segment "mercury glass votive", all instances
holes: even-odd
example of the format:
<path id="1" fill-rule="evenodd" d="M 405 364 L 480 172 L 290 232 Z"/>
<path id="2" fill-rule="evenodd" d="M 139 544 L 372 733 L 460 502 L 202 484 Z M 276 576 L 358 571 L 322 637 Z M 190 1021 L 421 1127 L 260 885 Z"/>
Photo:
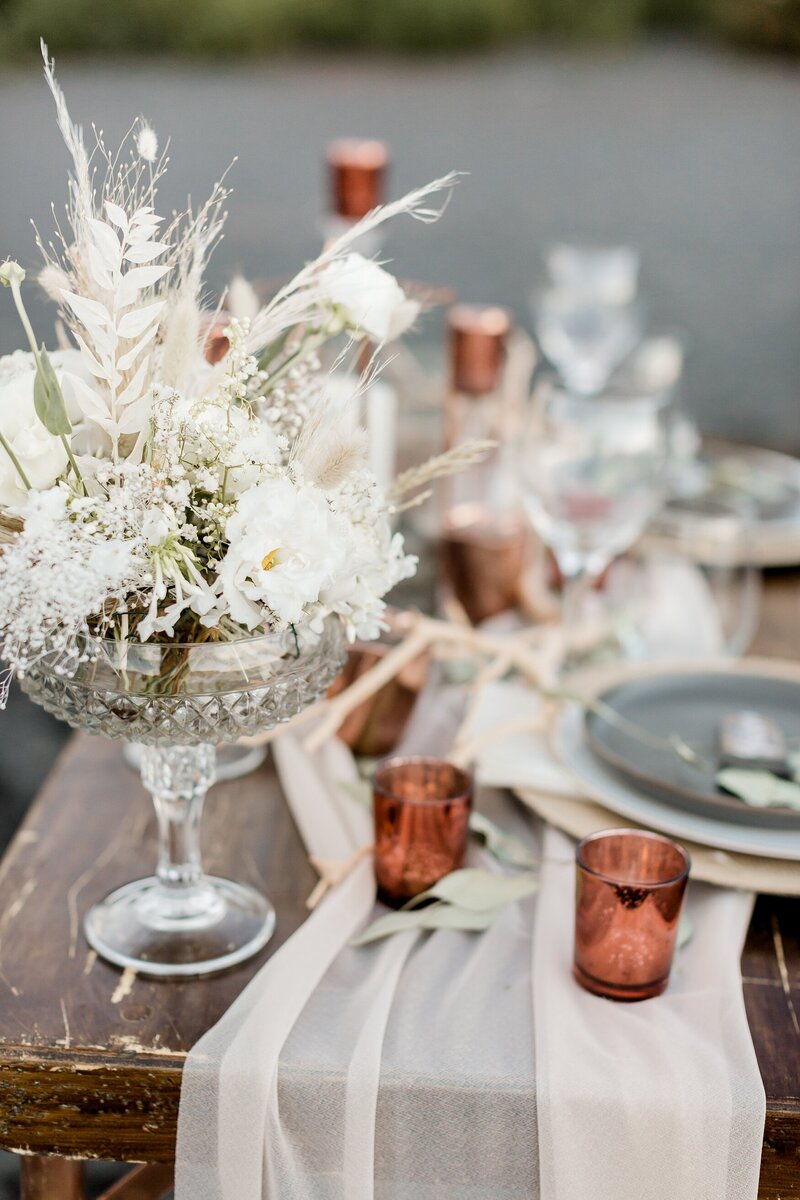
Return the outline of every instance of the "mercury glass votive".
<path id="1" fill-rule="evenodd" d="M 579 843 L 576 853 L 576 910 L 574 976 L 583 987 L 599 996 L 631 1002 L 661 995 L 667 985 L 674 951 L 681 907 L 690 868 L 690 858 L 684 849 L 664 836 L 632 829 L 620 829 L 593 834 Z"/>
<path id="2" fill-rule="evenodd" d="M 398 758 L 386 760 L 377 768 L 373 783 L 375 833 L 375 868 L 379 899 L 393 907 L 398 907 L 430 887 L 445 875 L 463 866 L 473 792 L 473 780 L 468 772 L 446 761 L 433 758 Z"/>

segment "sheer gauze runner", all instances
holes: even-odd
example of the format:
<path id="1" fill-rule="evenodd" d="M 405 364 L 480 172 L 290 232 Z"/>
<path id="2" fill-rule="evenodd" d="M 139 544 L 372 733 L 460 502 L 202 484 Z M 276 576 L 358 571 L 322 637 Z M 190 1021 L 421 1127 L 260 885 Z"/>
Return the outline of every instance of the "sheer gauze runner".
<path id="1" fill-rule="evenodd" d="M 688 902 L 696 932 L 679 957 L 668 994 L 637 1005 L 617 1005 L 581 992 L 570 976 L 573 911 L 573 845 L 566 837 L 537 823 L 508 800 L 502 822 L 544 856 L 539 895 L 506 909 L 486 934 L 407 933 L 358 950 L 347 943 L 374 915 L 372 863 L 364 859 L 259 973 L 221 1021 L 191 1050 L 184 1073 L 177 1156 L 177 1200 L 577 1200 L 756 1200 L 765 1098 L 742 1006 L 738 961 L 753 898 L 692 884 Z M 309 853 L 342 859 L 371 838 L 369 814 L 339 784 L 353 777 L 354 763 L 337 742 L 312 759 L 286 734 L 274 750 L 284 788 Z M 442 697 L 430 698 L 410 734 L 414 749 L 426 752 L 445 746 L 449 715 Z"/>

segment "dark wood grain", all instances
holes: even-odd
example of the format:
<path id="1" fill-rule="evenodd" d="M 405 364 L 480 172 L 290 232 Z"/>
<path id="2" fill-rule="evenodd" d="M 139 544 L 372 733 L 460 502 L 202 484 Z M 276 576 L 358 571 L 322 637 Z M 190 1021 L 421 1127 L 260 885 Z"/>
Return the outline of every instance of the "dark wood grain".
<path id="1" fill-rule="evenodd" d="M 206 980 L 160 981 L 119 972 L 96 958 L 83 940 L 80 922 L 87 908 L 113 887 L 152 870 L 155 850 L 153 810 L 135 774 L 123 767 L 120 746 L 77 735 L 66 748 L 0 868 L 0 1146 L 24 1152 L 166 1163 L 173 1160 L 182 1067 L 187 1050 L 220 1016 L 260 966 L 299 925 L 314 878 L 270 765 L 243 780 L 212 789 L 203 828 L 208 869 L 260 885 L 270 894 L 279 913 L 276 934 L 267 949 L 249 963 Z M 800 901 L 759 899 L 742 960 L 745 1003 L 768 1099 L 760 1200 L 788 1200 L 800 1191 Z M 761 631 L 753 651 L 763 655 L 800 659 L 800 576 L 783 572 L 768 581 Z"/>
<path id="2" fill-rule="evenodd" d="M 277 929 L 267 949 L 247 964 L 207 979 L 161 981 L 121 972 L 95 957 L 83 938 L 81 923 L 86 909 L 117 885 L 152 871 L 155 859 L 155 825 L 151 802 L 135 775 L 122 764 L 120 745 L 77 734 L 66 748 L 8 852 L 0 871 L 0 1132 L 0 1145 L 9 1149 L 136 1161 L 169 1161 L 173 1158 L 181 1071 L 186 1051 L 222 1014 L 269 955 L 292 933 L 305 916 L 304 901 L 316 882 L 270 765 L 242 780 L 216 787 L 209 794 L 203 826 L 205 862 L 211 871 L 256 884 L 268 892 L 278 911 Z"/>

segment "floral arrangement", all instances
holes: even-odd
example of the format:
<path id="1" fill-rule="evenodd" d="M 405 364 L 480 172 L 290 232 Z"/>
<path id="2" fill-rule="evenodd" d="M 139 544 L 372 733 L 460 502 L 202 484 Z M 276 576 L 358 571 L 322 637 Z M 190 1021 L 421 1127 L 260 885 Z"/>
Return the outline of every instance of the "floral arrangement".
<path id="1" fill-rule="evenodd" d="M 139 119 L 116 154 L 108 150 L 99 134 L 91 153 L 69 115 L 44 45 L 45 72 L 72 165 L 65 225 L 47 245 L 36 235 L 45 262 L 38 281 L 58 306 L 61 349 L 49 353 L 35 338 L 22 299 L 25 272 L 12 260 L 0 266 L 0 279 L 11 291 L 31 349 L 0 358 L 0 636 L 9 671 L 23 674 L 38 657 L 55 649 L 65 672 L 86 654 L 86 635 L 181 642 L 232 638 L 290 628 L 312 639 L 328 614 L 339 614 L 352 635 L 373 639 L 382 627 L 385 592 L 416 569 L 391 525 L 392 512 L 402 505 L 402 481 L 389 496 L 382 494 L 366 463 L 364 437 L 320 361 L 324 345 L 339 338 L 338 363 L 366 341 L 377 349 L 409 329 L 420 308 L 383 267 L 355 252 L 353 243 L 376 224 L 403 212 L 427 223 L 440 216 L 427 197 L 452 187 L 452 174 L 375 211 L 327 248 L 249 318 L 231 319 L 225 330 L 230 350 L 214 365 L 203 356 L 204 335 L 218 317 L 204 308 L 203 269 L 223 227 L 228 190 L 221 181 L 203 207 L 165 221 L 156 212 L 158 183 L 168 163 L 149 124 Z M 462 449 L 452 462 L 435 463 L 433 475 L 464 465 L 473 453 Z M 367 386 L 377 369 L 375 353 L 353 390 Z M 407 478 L 417 488 L 429 477 L 423 468 Z"/>

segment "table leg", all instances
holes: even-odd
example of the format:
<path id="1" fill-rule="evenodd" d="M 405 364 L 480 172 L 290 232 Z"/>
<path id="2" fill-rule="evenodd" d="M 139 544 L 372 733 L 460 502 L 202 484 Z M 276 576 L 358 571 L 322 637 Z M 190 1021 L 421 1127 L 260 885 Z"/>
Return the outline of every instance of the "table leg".
<path id="1" fill-rule="evenodd" d="M 134 1168 L 102 1194 L 99 1200 L 159 1200 L 172 1190 L 174 1181 L 174 1167 L 164 1164 L 140 1165 Z"/>
<path id="2" fill-rule="evenodd" d="M 25 1155 L 20 1157 L 21 1175 L 21 1200 L 85 1200 L 83 1162 L 56 1157 L 32 1156 Z"/>

